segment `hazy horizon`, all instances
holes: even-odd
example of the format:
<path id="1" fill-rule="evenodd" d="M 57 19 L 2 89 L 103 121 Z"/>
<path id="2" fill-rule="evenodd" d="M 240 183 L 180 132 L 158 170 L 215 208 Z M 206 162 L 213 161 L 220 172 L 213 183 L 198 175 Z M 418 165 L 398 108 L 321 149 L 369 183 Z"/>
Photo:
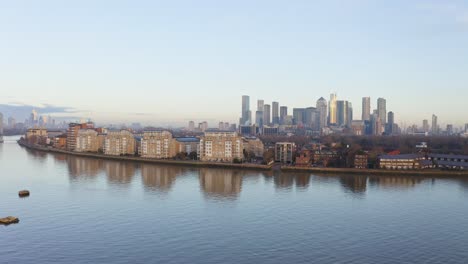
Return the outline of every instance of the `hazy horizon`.
<path id="1" fill-rule="evenodd" d="M 269 103 L 276 100 L 292 114 L 292 108 L 315 106 L 316 100 L 323 96 L 328 102 L 330 93 L 336 92 L 339 100 L 352 101 L 355 119 L 361 119 L 361 97 L 371 96 L 371 108 L 376 109 L 377 97 L 387 99 L 387 111 L 394 111 L 396 123 L 421 126 L 423 118 L 430 120 L 433 113 L 438 116 L 439 123 L 460 126 L 468 122 L 468 113 L 465 106 L 468 95 L 468 49 L 468 4 L 463 1 L 333 1 L 238 1 L 234 2 L 204 1 L 138 1 L 82 1 L 73 3 L 56 1 L 27 2 L 4 2 L 0 11 L 0 70 L 1 104 L 59 107 L 61 111 L 54 112 L 53 116 L 70 115 L 79 118 L 89 118 L 101 123 L 185 124 L 190 120 L 238 123 L 241 112 L 241 95 L 251 95 L 251 109 L 255 111 L 257 98 Z"/>

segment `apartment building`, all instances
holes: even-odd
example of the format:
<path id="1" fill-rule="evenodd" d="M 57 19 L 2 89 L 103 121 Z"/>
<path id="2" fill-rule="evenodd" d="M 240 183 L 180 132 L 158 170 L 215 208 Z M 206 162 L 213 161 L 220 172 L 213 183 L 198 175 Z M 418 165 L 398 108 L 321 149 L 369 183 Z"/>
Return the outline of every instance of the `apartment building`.
<path id="1" fill-rule="evenodd" d="M 106 134 L 104 141 L 104 153 L 107 155 L 117 155 L 115 156 L 124 155 L 134 155 L 136 150 L 136 142 L 134 137 L 132 133 L 126 130 L 122 130 L 120 131 L 111 131 Z"/>
<path id="2" fill-rule="evenodd" d="M 148 131 L 144 132 L 141 141 L 141 146 L 140 153 L 141 157 L 149 158 L 164 159 L 172 158 L 176 155 L 175 144 L 173 137 L 171 132 L 163 130 L 164 131 Z"/>
<path id="3" fill-rule="evenodd" d="M 295 150 L 295 143 L 291 142 L 277 142 L 275 145 L 275 160 L 276 162 L 287 163 L 289 164 L 293 162 L 293 158 Z"/>
<path id="4" fill-rule="evenodd" d="M 199 153 L 199 159 L 202 161 L 227 162 L 233 162 L 236 160 L 243 160 L 243 143 L 242 139 L 237 132 L 225 131 L 208 131 L 200 138 Z"/>
<path id="5" fill-rule="evenodd" d="M 103 147 L 99 143 L 98 132 L 92 129 L 80 129 L 77 134 L 76 138 L 76 142 L 75 151 L 78 152 L 98 152 L 99 149 Z"/>

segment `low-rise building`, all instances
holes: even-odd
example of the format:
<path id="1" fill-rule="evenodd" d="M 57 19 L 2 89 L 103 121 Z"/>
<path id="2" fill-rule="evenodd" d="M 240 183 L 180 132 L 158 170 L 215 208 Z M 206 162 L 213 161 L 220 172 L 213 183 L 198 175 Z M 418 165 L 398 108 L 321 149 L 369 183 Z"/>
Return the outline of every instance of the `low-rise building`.
<path id="1" fill-rule="evenodd" d="M 103 147 L 99 143 L 98 132 L 92 129 L 80 129 L 78 132 L 76 139 L 76 143 L 75 150 L 77 152 L 98 152 L 99 149 Z"/>
<path id="2" fill-rule="evenodd" d="M 171 132 L 164 130 L 159 131 L 147 131 L 143 132 L 143 135 L 141 139 L 141 150 L 140 148 L 141 157 L 149 158 L 164 159 L 172 158 L 176 155 L 175 144 L 173 137 Z"/>
<path id="3" fill-rule="evenodd" d="M 263 157 L 264 151 L 264 145 L 262 141 L 258 138 L 254 137 L 245 137 L 247 138 L 243 138 L 243 144 L 244 150 L 248 153 L 252 153 L 258 158 Z"/>
<path id="4" fill-rule="evenodd" d="M 38 144 L 45 145 L 47 142 L 48 134 L 46 129 L 44 128 L 31 128 L 27 130 L 26 135 L 26 141 L 30 144 Z"/>
<path id="5" fill-rule="evenodd" d="M 200 139 L 195 137 L 182 137 L 178 138 L 175 138 L 175 147 L 176 153 L 179 153 L 184 152 L 188 154 L 192 153 L 193 152 L 197 152 L 197 155 L 199 149 Z"/>
<path id="6" fill-rule="evenodd" d="M 295 163 L 296 166 L 304 166 L 304 167 L 312 165 L 311 164 L 311 151 L 309 150 L 302 150 L 296 158 Z"/>
<path id="7" fill-rule="evenodd" d="M 293 160 L 295 149 L 295 143 L 291 142 L 277 142 L 275 145 L 275 161 L 278 162 L 290 164 L 294 161 Z"/>
<path id="8" fill-rule="evenodd" d="M 54 145 L 53 143 L 54 148 L 64 149 L 66 148 L 67 136 L 66 134 L 61 134 L 63 135 L 59 135 L 54 138 Z"/>
<path id="9" fill-rule="evenodd" d="M 415 169 L 419 169 L 428 168 L 432 167 L 432 162 L 425 159 L 424 155 L 414 154 L 402 154 L 398 155 L 383 155 L 379 157 L 379 168 L 384 169 L 406 170 Z"/>
<path id="10" fill-rule="evenodd" d="M 136 150 L 136 146 L 135 139 L 132 133 L 126 130 L 122 130 L 120 131 L 109 131 L 105 137 L 104 142 L 104 153 L 107 155 L 114 155 L 118 156 L 123 155 L 134 155 Z"/>
<path id="11" fill-rule="evenodd" d="M 367 169 L 368 167 L 368 156 L 364 154 L 361 155 L 357 154 L 356 153 L 354 160 L 354 168 L 361 169 Z"/>
<path id="12" fill-rule="evenodd" d="M 200 138 L 199 153 L 199 159 L 202 161 L 227 162 L 241 161 L 243 158 L 243 143 L 242 139 L 236 132 L 228 131 L 208 131 Z"/>

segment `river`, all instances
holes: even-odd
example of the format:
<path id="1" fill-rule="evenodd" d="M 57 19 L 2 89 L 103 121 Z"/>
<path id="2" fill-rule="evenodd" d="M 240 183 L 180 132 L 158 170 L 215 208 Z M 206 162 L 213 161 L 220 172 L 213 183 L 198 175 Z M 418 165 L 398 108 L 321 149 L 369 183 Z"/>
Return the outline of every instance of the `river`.
<path id="1" fill-rule="evenodd" d="M 468 256 L 468 178 L 434 178 L 399 176 L 323 176 L 301 173 L 264 172 L 226 169 L 193 168 L 101 160 L 27 150 L 17 145 L 14 137 L 5 137 L 5 143 L 0 145 L 0 217 L 11 215 L 20 217 L 20 223 L 7 226 L 0 226 L 0 263 L 467 263 Z M 31 190 L 31 197 L 19 199 L 17 192 L 22 189 Z"/>

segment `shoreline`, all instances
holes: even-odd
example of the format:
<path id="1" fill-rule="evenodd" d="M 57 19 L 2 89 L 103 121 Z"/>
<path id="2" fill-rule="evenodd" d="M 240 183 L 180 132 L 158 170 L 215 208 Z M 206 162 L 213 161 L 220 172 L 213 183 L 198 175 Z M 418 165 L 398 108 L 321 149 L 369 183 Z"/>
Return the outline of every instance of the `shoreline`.
<path id="1" fill-rule="evenodd" d="M 249 164 L 243 163 L 239 164 L 233 163 L 220 163 L 212 162 L 190 161 L 167 160 L 126 156 L 114 156 L 102 154 L 81 152 L 75 152 L 64 150 L 39 146 L 35 145 L 30 145 L 18 140 L 17 142 L 19 145 L 28 149 L 39 151 L 85 157 L 119 161 L 127 161 L 147 163 L 166 165 L 213 168 L 220 168 L 241 169 L 267 171 L 277 170 L 273 165 Z M 468 177 L 468 171 L 458 171 L 426 169 L 427 170 L 394 170 L 372 169 L 338 168 L 303 167 L 283 166 L 278 166 L 278 170 L 286 172 L 304 172 L 326 174 L 371 175 L 378 176 L 382 175 L 403 176 L 423 176 L 446 177 Z"/>
<path id="2" fill-rule="evenodd" d="M 28 149 L 46 152 L 70 155 L 82 157 L 96 158 L 100 159 L 120 161 L 127 161 L 147 163 L 166 165 L 186 166 L 191 167 L 221 168 L 245 169 L 254 170 L 260 170 L 264 171 L 271 170 L 273 165 L 250 164 L 224 163 L 207 162 L 195 161 L 185 161 L 171 160 L 157 159 L 137 157 L 125 156 L 115 156 L 102 154 L 83 152 L 75 152 L 64 150 L 33 145 L 26 144 L 25 142 L 18 141 L 19 145 Z"/>

